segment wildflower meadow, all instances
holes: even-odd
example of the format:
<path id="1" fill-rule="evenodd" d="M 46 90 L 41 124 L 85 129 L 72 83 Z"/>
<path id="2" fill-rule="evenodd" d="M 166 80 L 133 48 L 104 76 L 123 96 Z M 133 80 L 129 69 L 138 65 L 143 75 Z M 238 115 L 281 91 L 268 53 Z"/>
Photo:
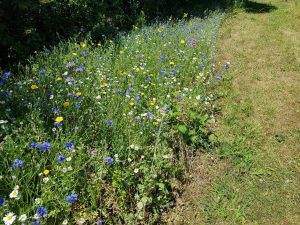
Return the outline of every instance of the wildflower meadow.
<path id="1" fill-rule="evenodd" d="M 38 54 L 16 74 L 1 70 L 0 85 L 0 212 L 1 224 L 99 224 L 154 224 L 160 222 L 162 214 L 174 204 L 175 196 L 184 180 L 187 156 L 201 149 L 205 150 L 216 143 L 216 136 L 213 132 L 215 114 L 218 109 L 214 102 L 217 97 L 215 86 L 223 79 L 224 72 L 229 68 L 229 63 L 217 69 L 214 63 L 214 48 L 218 33 L 219 24 L 224 16 L 216 13 L 202 19 L 198 18 L 169 19 L 166 23 L 159 22 L 139 28 L 135 27 L 128 33 L 121 33 L 114 39 L 104 38 L 104 43 L 94 43 L 87 38 L 80 41 L 70 41 Z"/>

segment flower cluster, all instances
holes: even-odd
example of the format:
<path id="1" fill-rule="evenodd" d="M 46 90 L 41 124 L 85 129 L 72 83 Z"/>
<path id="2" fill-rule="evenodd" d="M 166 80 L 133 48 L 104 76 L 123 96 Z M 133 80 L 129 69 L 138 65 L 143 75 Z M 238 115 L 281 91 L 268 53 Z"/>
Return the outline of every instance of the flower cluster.
<path id="1" fill-rule="evenodd" d="M 204 19 L 194 18 L 190 20 L 170 21 L 134 29 L 127 34 L 121 33 L 118 37 L 118 41 L 107 39 L 104 34 L 102 44 L 86 41 L 79 43 L 66 43 L 54 49 L 52 53 L 41 54 L 18 76 L 8 72 L 3 73 L 0 78 L 0 111 L 5 113 L 0 114 L 0 154 L 4 159 L 0 166 L 0 182 L 4 184 L 0 189 L 0 215 L 6 225 L 19 222 L 23 224 L 102 224 L 106 223 L 111 224 L 138 224 L 144 220 L 158 221 L 157 212 L 163 212 L 173 199 L 172 182 L 175 176 L 184 172 L 177 149 L 183 144 L 206 148 L 209 144 L 208 131 L 213 124 L 215 109 L 214 86 L 224 79 L 225 71 L 229 69 L 229 62 L 219 68 L 213 64 L 213 51 L 217 36 L 220 14 Z"/>

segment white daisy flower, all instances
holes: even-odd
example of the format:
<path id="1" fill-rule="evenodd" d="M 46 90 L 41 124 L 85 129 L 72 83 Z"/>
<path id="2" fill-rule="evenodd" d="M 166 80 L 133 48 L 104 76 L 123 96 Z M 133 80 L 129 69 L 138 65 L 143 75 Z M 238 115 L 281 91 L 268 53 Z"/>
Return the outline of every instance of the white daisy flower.
<path id="1" fill-rule="evenodd" d="M 16 215 L 13 213 L 11 212 L 7 214 L 3 219 L 3 220 L 5 224 L 5 225 L 9 225 L 13 224 L 16 218 Z"/>
<path id="2" fill-rule="evenodd" d="M 18 199 L 18 189 L 14 189 L 10 194 L 9 197 L 14 199 Z"/>

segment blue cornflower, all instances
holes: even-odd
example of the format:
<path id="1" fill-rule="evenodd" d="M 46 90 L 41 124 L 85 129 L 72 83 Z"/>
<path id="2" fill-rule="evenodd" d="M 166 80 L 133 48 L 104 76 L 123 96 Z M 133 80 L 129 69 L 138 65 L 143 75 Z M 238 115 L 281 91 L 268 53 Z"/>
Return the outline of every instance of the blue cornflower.
<path id="1" fill-rule="evenodd" d="M 19 159 L 17 159 L 12 163 L 11 167 L 14 169 L 18 169 L 24 166 L 25 163 L 23 163 L 25 162 Z"/>
<path id="2" fill-rule="evenodd" d="M 160 73 L 160 74 L 162 77 L 165 73 L 165 71 L 161 70 Z"/>
<path id="3" fill-rule="evenodd" d="M 198 66 L 201 68 L 205 68 L 205 65 L 203 63 Z"/>
<path id="4" fill-rule="evenodd" d="M 206 57 L 205 53 L 201 53 L 202 57 L 202 59 L 205 59 Z"/>
<path id="5" fill-rule="evenodd" d="M 79 107 L 80 109 L 81 104 L 80 103 L 76 103 L 75 102 L 74 107 L 78 109 Z"/>
<path id="6" fill-rule="evenodd" d="M 105 157 L 104 160 L 106 163 L 111 164 L 113 163 L 114 159 L 111 157 Z"/>
<path id="7" fill-rule="evenodd" d="M 41 223 L 40 224 L 40 219 L 36 219 L 38 220 L 31 222 L 32 225 L 40 225 Z"/>
<path id="8" fill-rule="evenodd" d="M 129 88 L 126 93 L 127 94 L 128 94 L 134 91 L 134 89 L 133 88 Z"/>
<path id="9" fill-rule="evenodd" d="M 74 148 L 74 144 L 72 142 L 68 142 L 65 144 L 65 148 L 68 150 L 73 150 Z"/>
<path id="10" fill-rule="evenodd" d="M 51 145 L 49 142 L 44 142 L 38 146 L 39 149 L 43 151 L 48 151 L 50 149 Z"/>
<path id="11" fill-rule="evenodd" d="M 46 217 L 48 212 L 47 208 L 42 206 L 43 207 L 40 207 L 37 209 L 36 213 L 40 219 L 40 217 L 46 218 L 44 217 Z"/>
<path id="12" fill-rule="evenodd" d="M 221 80 L 223 78 L 218 74 L 217 73 L 216 80 Z"/>
<path id="13" fill-rule="evenodd" d="M 75 79 L 72 77 L 66 77 L 65 81 L 66 79 L 66 82 L 71 83 L 75 82 Z"/>
<path id="14" fill-rule="evenodd" d="M 168 57 L 167 56 L 167 55 L 164 54 L 160 56 L 159 59 L 161 62 Z"/>
<path id="15" fill-rule="evenodd" d="M 44 77 L 46 77 L 47 73 L 46 75 L 46 72 L 40 72 L 40 75 Z"/>
<path id="16" fill-rule="evenodd" d="M 107 124 L 108 126 L 112 126 L 113 125 L 113 121 L 111 120 L 107 120 Z"/>
<path id="17" fill-rule="evenodd" d="M 195 27 L 197 29 L 201 28 L 205 25 L 201 23 L 200 24 L 196 24 Z"/>
<path id="18" fill-rule="evenodd" d="M 150 119 L 154 119 L 155 117 L 152 113 L 148 112 L 146 113 L 147 117 L 149 117 Z"/>
<path id="19" fill-rule="evenodd" d="M 229 63 L 226 63 L 224 66 L 224 67 L 226 70 L 229 69 L 230 66 Z"/>
<path id="20" fill-rule="evenodd" d="M 37 142 L 32 142 L 30 145 L 31 148 L 39 148 L 39 144 L 35 143 Z"/>
<path id="21" fill-rule="evenodd" d="M 162 38 L 166 38 L 166 34 L 162 34 Z"/>
<path id="22" fill-rule="evenodd" d="M 69 203 L 73 203 L 73 202 L 78 200 L 78 195 L 76 194 L 72 194 L 66 197 L 66 201 Z"/>
<path id="23" fill-rule="evenodd" d="M 60 109 L 56 108 L 52 108 L 52 113 L 53 111 L 54 115 L 59 115 L 61 113 Z"/>
<path id="24" fill-rule="evenodd" d="M 1 195 L 0 197 L 0 206 L 3 206 L 4 202 L 4 199 Z"/>
<path id="25" fill-rule="evenodd" d="M 178 97 L 179 100 L 182 100 L 183 98 L 182 94 L 181 96 L 180 94 Z"/>
<path id="26" fill-rule="evenodd" d="M 5 72 L 2 76 L 2 77 L 4 80 L 9 78 L 10 77 L 14 75 L 10 72 Z"/>
<path id="27" fill-rule="evenodd" d="M 166 106 L 162 109 L 165 111 L 170 111 L 171 109 L 171 107 L 170 106 Z"/>
<path id="28" fill-rule="evenodd" d="M 58 164 L 59 163 L 61 163 L 65 160 L 65 156 L 61 155 L 59 155 L 57 159 Z"/>
<path id="29" fill-rule="evenodd" d="M 0 79 L 0 85 L 3 85 L 4 84 L 4 80 Z"/>
<path id="30" fill-rule="evenodd" d="M 119 94 L 123 93 L 122 92 L 122 91 L 118 89 L 116 92 Z"/>
<path id="31" fill-rule="evenodd" d="M 137 102 L 141 100 L 141 98 L 138 94 L 135 99 Z"/>
<path id="32" fill-rule="evenodd" d="M 97 224 L 98 225 L 102 225 L 104 222 L 105 221 L 101 218 L 99 218 Z"/>
<path id="33" fill-rule="evenodd" d="M 54 122 L 54 126 L 58 128 L 59 127 L 63 125 L 63 123 L 61 122 Z"/>
<path id="34" fill-rule="evenodd" d="M 85 70 L 85 67 L 83 66 L 79 66 L 78 69 L 77 67 L 75 71 L 77 72 L 81 72 Z"/>

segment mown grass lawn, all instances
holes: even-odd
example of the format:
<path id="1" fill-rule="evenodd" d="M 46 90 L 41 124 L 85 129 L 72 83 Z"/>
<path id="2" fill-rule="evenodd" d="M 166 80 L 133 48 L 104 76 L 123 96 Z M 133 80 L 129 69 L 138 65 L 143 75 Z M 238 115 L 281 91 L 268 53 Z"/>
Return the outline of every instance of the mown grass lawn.
<path id="1" fill-rule="evenodd" d="M 216 134 L 219 138 L 220 144 L 213 155 L 203 157 L 199 159 L 206 168 L 201 170 L 203 175 L 198 175 L 200 170 L 195 171 L 190 186 L 190 192 L 186 193 L 185 205 L 175 217 L 176 224 L 244 224 L 275 225 L 300 224 L 300 212 L 299 208 L 300 196 L 299 188 L 300 182 L 300 125 L 299 121 L 300 115 L 300 65 L 300 1 L 264 1 L 248 2 L 245 9 L 237 11 L 222 24 L 221 34 L 217 47 L 217 55 L 223 60 L 230 60 L 232 66 L 230 71 L 219 91 L 225 95 L 220 103 L 222 106 L 221 115 L 217 118 L 218 130 Z M 196 191 L 198 186 L 208 191 Z"/>

